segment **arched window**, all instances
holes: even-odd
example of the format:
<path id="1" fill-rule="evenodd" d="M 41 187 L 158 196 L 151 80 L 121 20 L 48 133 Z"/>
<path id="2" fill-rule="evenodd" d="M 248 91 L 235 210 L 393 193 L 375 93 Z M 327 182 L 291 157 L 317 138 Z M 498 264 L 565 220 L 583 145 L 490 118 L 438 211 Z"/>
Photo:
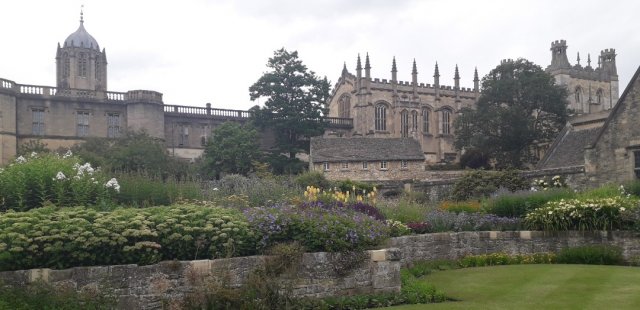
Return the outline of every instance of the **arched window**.
<path id="1" fill-rule="evenodd" d="M 425 108 L 425 109 L 422 110 L 422 115 L 423 129 L 423 133 L 428 133 L 430 132 L 429 128 L 430 124 L 430 110 Z"/>
<path id="2" fill-rule="evenodd" d="M 349 118 L 350 116 L 350 96 L 346 95 L 344 95 L 340 97 L 339 102 L 339 114 L 338 112 L 339 117 L 344 118 Z"/>
<path id="3" fill-rule="evenodd" d="M 375 114 L 375 130 L 381 131 L 385 131 L 387 130 L 386 125 L 387 111 L 387 107 L 384 103 L 380 103 L 376 105 Z"/>
<path id="4" fill-rule="evenodd" d="M 409 114 L 407 110 L 403 110 L 401 113 L 401 137 L 408 137 L 409 129 Z"/>
<path id="5" fill-rule="evenodd" d="M 441 122 L 440 126 L 442 135 L 443 134 L 450 134 L 451 132 L 451 111 L 448 109 L 444 109 L 440 111 L 440 118 Z"/>
<path id="6" fill-rule="evenodd" d="M 64 61 L 63 72 L 63 76 L 65 77 L 69 77 L 70 71 L 70 60 L 67 53 L 64 53 L 63 56 Z"/>
<path id="7" fill-rule="evenodd" d="M 575 92 L 575 102 L 577 103 L 581 103 L 582 101 L 582 89 L 580 87 L 576 87 Z"/>
<path id="8" fill-rule="evenodd" d="M 598 89 L 597 93 L 596 94 L 596 101 L 598 104 L 602 104 L 603 102 L 603 91 L 602 89 Z"/>
<path id="9" fill-rule="evenodd" d="M 86 77 L 87 71 L 87 62 L 86 55 L 85 53 L 81 53 L 79 54 L 78 65 L 78 76 L 82 77 Z"/>
<path id="10" fill-rule="evenodd" d="M 414 110 L 414 111 L 411 112 L 412 124 L 412 132 L 417 132 L 418 130 L 418 112 Z"/>

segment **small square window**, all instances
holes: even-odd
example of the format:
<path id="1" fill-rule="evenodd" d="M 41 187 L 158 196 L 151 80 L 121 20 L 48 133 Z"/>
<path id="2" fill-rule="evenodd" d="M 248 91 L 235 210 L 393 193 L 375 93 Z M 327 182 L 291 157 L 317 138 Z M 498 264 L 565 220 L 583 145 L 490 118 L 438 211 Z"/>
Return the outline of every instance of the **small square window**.
<path id="1" fill-rule="evenodd" d="M 349 166 L 348 162 L 342 162 L 341 165 L 341 169 L 348 169 L 349 167 Z"/>
<path id="2" fill-rule="evenodd" d="M 328 162 L 324 162 L 323 165 L 323 170 L 326 171 L 330 170 L 330 166 Z"/>
<path id="3" fill-rule="evenodd" d="M 406 160 L 402 160 L 401 163 L 401 169 L 407 169 L 408 167 L 408 162 Z"/>
<path id="4" fill-rule="evenodd" d="M 368 168 L 368 163 L 367 161 L 363 161 L 362 164 L 362 168 L 363 170 L 367 170 Z"/>
<path id="5" fill-rule="evenodd" d="M 385 170 L 388 169 L 388 165 L 387 161 L 381 161 L 380 164 L 380 168 L 381 170 Z"/>

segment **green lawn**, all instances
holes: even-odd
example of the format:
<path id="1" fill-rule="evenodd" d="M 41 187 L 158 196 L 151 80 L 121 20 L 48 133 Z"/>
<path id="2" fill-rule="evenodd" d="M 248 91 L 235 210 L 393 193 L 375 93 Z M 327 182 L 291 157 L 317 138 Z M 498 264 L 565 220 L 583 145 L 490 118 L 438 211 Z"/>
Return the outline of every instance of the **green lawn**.
<path id="1" fill-rule="evenodd" d="M 436 272 L 423 278 L 427 282 L 435 285 L 438 290 L 445 292 L 447 296 L 461 301 L 447 302 L 438 304 L 398 306 L 384 309 L 412 310 L 419 309 L 534 309 L 640 309 L 640 267 L 577 265 L 560 265 L 519 265 L 471 268 Z"/>

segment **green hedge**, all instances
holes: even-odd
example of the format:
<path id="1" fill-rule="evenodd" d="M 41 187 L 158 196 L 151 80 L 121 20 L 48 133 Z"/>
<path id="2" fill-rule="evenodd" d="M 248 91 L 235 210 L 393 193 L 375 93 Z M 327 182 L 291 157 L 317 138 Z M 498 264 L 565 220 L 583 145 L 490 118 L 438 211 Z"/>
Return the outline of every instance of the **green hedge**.
<path id="1" fill-rule="evenodd" d="M 255 253 L 254 237 L 244 216 L 237 210 L 189 205 L 139 209 L 123 208 L 108 212 L 101 212 L 83 207 L 65 208 L 59 209 L 52 207 L 39 208 L 26 212 L 14 212 L 10 211 L 0 215 L 0 270 L 13 270 L 48 267 L 55 268 L 65 268 L 79 266 L 123 264 L 152 264 L 162 260 L 178 259 L 183 260 L 248 255 Z"/>

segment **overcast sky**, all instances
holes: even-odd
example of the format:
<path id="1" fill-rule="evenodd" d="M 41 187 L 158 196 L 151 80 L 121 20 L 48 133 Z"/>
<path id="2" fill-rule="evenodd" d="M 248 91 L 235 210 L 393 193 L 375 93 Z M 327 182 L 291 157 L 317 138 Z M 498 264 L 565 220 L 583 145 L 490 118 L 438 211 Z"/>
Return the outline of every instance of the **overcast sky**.
<path id="1" fill-rule="evenodd" d="M 616 48 L 621 93 L 640 63 L 640 18 L 640 1 L 489 1 L 348 0 L 266 0 L 242 1 L 184 0 L 180 1 L 134 0 L 22 0 L 3 2 L 0 9 L 0 27 L 2 35 L 2 48 L 0 52 L 0 77 L 24 84 L 55 86 L 55 46 L 78 28 L 80 5 L 84 4 L 85 28 L 108 53 L 108 88 L 112 91 L 147 89 L 163 92 L 165 104 L 204 106 L 208 101 L 216 108 L 247 109 L 256 104 L 249 99 L 248 89 L 266 69 L 265 64 L 274 51 L 282 47 L 297 51 L 308 68 L 336 83 L 345 60 L 350 72 L 355 72 L 356 54 L 370 53 L 373 77 L 390 79 L 392 56 L 397 58 L 399 80 L 410 80 L 411 62 L 416 58 L 421 83 L 433 83 L 434 62 L 440 63 L 441 84 L 452 85 L 455 64 L 459 64 L 462 87 L 472 87 L 473 70 L 476 65 L 481 76 L 499 64 L 500 59 L 524 57 L 544 67 L 550 63 L 550 42 L 566 38 L 571 64 L 575 63 L 576 52 L 580 52 L 584 67 L 588 52 L 596 64 L 600 49 Z"/>

